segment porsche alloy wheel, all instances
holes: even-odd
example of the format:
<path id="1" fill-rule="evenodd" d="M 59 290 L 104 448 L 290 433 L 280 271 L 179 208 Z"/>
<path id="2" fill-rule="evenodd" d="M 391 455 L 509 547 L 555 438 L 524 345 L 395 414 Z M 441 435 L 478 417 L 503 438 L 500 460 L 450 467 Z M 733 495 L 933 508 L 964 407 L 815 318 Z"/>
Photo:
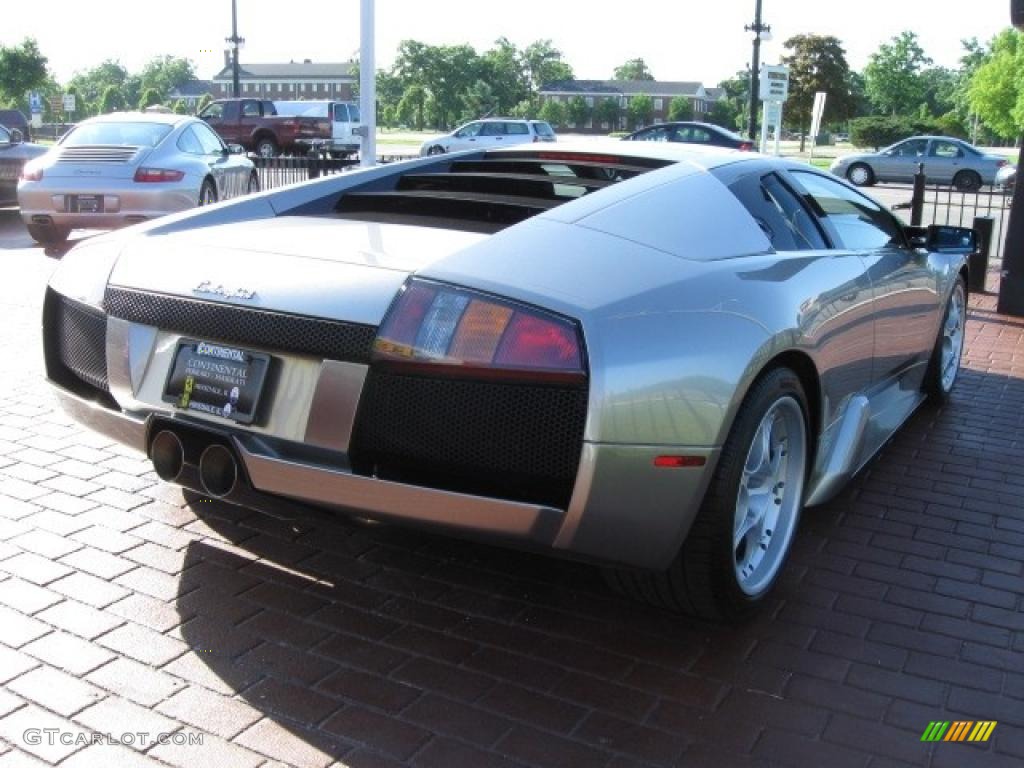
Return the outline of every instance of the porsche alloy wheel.
<path id="1" fill-rule="evenodd" d="M 963 279 L 959 278 L 950 296 L 925 378 L 925 389 L 932 398 L 940 403 L 947 400 L 955 384 L 960 368 L 965 334 L 966 312 L 966 289 Z"/>

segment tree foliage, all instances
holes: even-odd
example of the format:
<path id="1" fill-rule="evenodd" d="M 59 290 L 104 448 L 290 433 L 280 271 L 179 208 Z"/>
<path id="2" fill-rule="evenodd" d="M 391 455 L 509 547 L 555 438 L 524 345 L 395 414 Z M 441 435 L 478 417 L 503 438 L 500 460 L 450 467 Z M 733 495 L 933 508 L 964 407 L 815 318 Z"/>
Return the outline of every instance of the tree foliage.
<path id="1" fill-rule="evenodd" d="M 871 102 L 879 111 L 893 115 L 915 113 L 925 98 L 927 91 L 927 84 L 921 72 L 932 63 L 919 44 L 916 32 L 905 31 L 888 42 L 881 44 L 876 52 L 871 55 L 864 72 L 866 93 Z"/>
<path id="2" fill-rule="evenodd" d="M 627 111 L 631 125 L 634 129 L 642 127 L 649 124 L 653 115 L 654 107 L 653 100 L 651 96 L 645 93 L 641 93 L 630 98 L 627 108 Z"/>
<path id="3" fill-rule="evenodd" d="M 545 84 L 562 80 L 572 79 L 574 75 L 571 66 L 564 61 L 562 52 L 555 48 L 550 39 L 534 41 L 523 50 L 523 58 L 532 88 L 536 92 Z"/>
<path id="4" fill-rule="evenodd" d="M 976 68 L 968 89 L 969 104 L 995 133 L 1004 138 L 1013 138 L 1020 135 L 1024 125 L 1024 47 L 1024 35 L 1012 29 L 1006 29 L 993 40 L 987 60 Z"/>
<path id="5" fill-rule="evenodd" d="M 142 92 L 153 88 L 159 95 L 161 101 L 166 100 L 169 92 L 185 83 L 195 79 L 194 64 L 188 59 L 175 57 L 168 55 L 153 57 L 143 68 L 140 78 L 140 85 Z"/>
<path id="6" fill-rule="evenodd" d="M 811 121 L 813 105 L 817 91 L 828 93 L 824 121 L 846 119 L 852 111 L 853 101 L 849 87 L 850 71 L 841 42 L 837 37 L 803 34 L 789 38 L 783 45 L 791 52 L 780 60 L 789 68 L 789 94 L 785 109 L 802 134 L 806 134 Z"/>
<path id="7" fill-rule="evenodd" d="M 147 88 L 140 98 L 137 106 L 140 111 L 144 110 L 148 107 L 160 104 L 163 100 L 159 92 L 154 88 Z"/>
<path id="8" fill-rule="evenodd" d="M 638 81 L 653 81 L 655 78 L 650 70 L 647 66 L 643 58 L 638 57 L 629 60 L 614 69 L 613 79 L 617 80 Z"/>
<path id="9" fill-rule="evenodd" d="M 571 98 L 566 105 L 567 117 L 568 122 L 578 127 L 584 126 L 589 119 L 591 119 L 593 110 L 582 96 L 576 95 Z"/>
<path id="10" fill-rule="evenodd" d="M 98 107 L 100 113 L 107 114 L 116 111 L 124 109 L 125 105 L 121 90 L 115 85 L 109 85 L 104 91 L 100 99 Z"/>
<path id="11" fill-rule="evenodd" d="M 594 121 L 602 125 L 606 125 L 612 130 L 617 130 L 621 112 L 621 108 L 617 99 L 613 98 L 605 98 L 595 103 L 594 111 Z"/>
<path id="12" fill-rule="evenodd" d="M 693 105 L 690 99 L 684 96 L 676 96 L 670 100 L 667 116 L 670 121 L 681 121 L 692 120 L 694 117 L 694 110 Z"/>
<path id="13" fill-rule="evenodd" d="M 944 134 L 943 126 L 939 121 L 929 118 L 924 119 L 901 116 L 871 116 L 853 119 L 850 123 L 851 142 L 857 147 L 872 147 L 876 149 L 892 144 L 914 135 L 926 134 Z"/>
<path id="14" fill-rule="evenodd" d="M 560 102 L 549 100 L 545 100 L 540 111 L 540 118 L 557 128 L 567 122 L 567 112 L 566 105 Z"/>
<path id="15" fill-rule="evenodd" d="M 47 67 L 47 59 L 40 51 L 34 38 L 25 38 L 18 46 L 0 46 L 0 102 L 19 107 L 27 103 L 27 95 L 29 91 L 40 88 L 46 84 L 48 78 Z"/>

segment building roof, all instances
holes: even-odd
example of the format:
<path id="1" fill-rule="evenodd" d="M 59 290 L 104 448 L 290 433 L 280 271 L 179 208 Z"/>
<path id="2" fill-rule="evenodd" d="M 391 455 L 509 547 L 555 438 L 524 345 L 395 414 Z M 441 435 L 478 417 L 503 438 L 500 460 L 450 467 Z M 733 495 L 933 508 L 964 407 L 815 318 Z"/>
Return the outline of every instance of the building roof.
<path id="1" fill-rule="evenodd" d="M 653 96 L 686 96 L 695 97 L 703 94 L 703 83 L 692 81 L 608 80 L 574 80 L 555 81 L 545 84 L 540 89 L 540 93 L 575 93 L 592 95 L 599 94 L 614 94 L 630 96 L 642 93 Z"/>
<path id="2" fill-rule="evenodd" d="M 327 62 L 313 62 L 307 60 L 303 62 L 271 63 L 248 63 L 240 64 L 239 69 L 240 80 L 284 80 L 305 79 L 356 80 L 352 70 L 354 65 L 350 62 L 331 63 Z M 232 67 L 226 66 L 214 76 L 213 81 L 230 81 L 232 77 Z"/>
<path id="3" fill-rule="evenodd" d="M 190 80 L 171 89 L 167 97 L 175 99 L 187 97 L 201 97 L 208 93 L 212 93 L 213 87 L 212 81 L 206 80 Z"/>

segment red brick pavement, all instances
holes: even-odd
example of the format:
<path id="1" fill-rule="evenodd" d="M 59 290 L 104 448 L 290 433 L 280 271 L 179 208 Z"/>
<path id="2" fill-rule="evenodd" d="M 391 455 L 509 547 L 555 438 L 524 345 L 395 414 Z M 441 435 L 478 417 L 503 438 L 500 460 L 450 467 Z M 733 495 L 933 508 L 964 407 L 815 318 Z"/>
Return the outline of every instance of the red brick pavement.
<path id="1" fill-rule="evenodd" d="M 808 512 L 776 598 L 760 618 L 741 628 L 720 628 L 673 617 L 616 598 L 590 567 L 397 529 L 359 526 L 316 513 L 284 521 L 192 497 L 159 483 L 141 457 L 73 425 L 58 411 L 40 379 L 36 301 L 48 266 L 32 263 L 20 289 L 1 289 L 6 330 L 0 353 L 0 703 L 0 767 L 47 764 L 66 766 L 439 766 L 855 766 L 1020 766 L 1024 750 L 1024 322 L 994 314 L 992 297 L 973 298 L 965 370 L 948 407 L 922 410 L 836 502 Z M 919 738 L 930 720 L 998 720 L 989 744 L 923 744 Z M 90 735 L 140 732 L 203 735 L 203 744 L 89 744 Z M 71 743 L 30 743 L 25 729 L 59 728 Z"/>

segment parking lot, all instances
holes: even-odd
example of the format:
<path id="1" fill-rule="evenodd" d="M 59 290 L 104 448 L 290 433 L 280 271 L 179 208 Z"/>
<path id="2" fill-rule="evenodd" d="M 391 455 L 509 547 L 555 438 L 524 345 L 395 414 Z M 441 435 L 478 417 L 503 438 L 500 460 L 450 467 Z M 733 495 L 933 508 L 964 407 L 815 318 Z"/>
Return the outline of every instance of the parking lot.
<path id="1" fill-rule="evenodd" d="M 298 506 L 279 519 L 189 494 L 159 482 L 144 457 L 80 427 L 60 413 L 43 380 L 38 328 L 43 289 L 56 260 L 31 243 L 13 210 L 0 210 L 0 256 L 7 267 L 0 294 L 5 326 L 0 345 L 0 768 L 29 765 L 94 766 L 341 767 L 748 766 L 1020 766 L 1024 750 L 1024 320 L 997 315 L 992 294 L 972 297 L 964 370 L 948 407 L 922 409 L 836 501 L 807 512 L 782 583 L 767 611 L 742 627 L 713 626 L 664 614 L 612 595 L 594 567 L 401 529 L 363 524 Z M 922 735 L 934 721 L 996 721 L 985 743 L 923 742 Z"/>

